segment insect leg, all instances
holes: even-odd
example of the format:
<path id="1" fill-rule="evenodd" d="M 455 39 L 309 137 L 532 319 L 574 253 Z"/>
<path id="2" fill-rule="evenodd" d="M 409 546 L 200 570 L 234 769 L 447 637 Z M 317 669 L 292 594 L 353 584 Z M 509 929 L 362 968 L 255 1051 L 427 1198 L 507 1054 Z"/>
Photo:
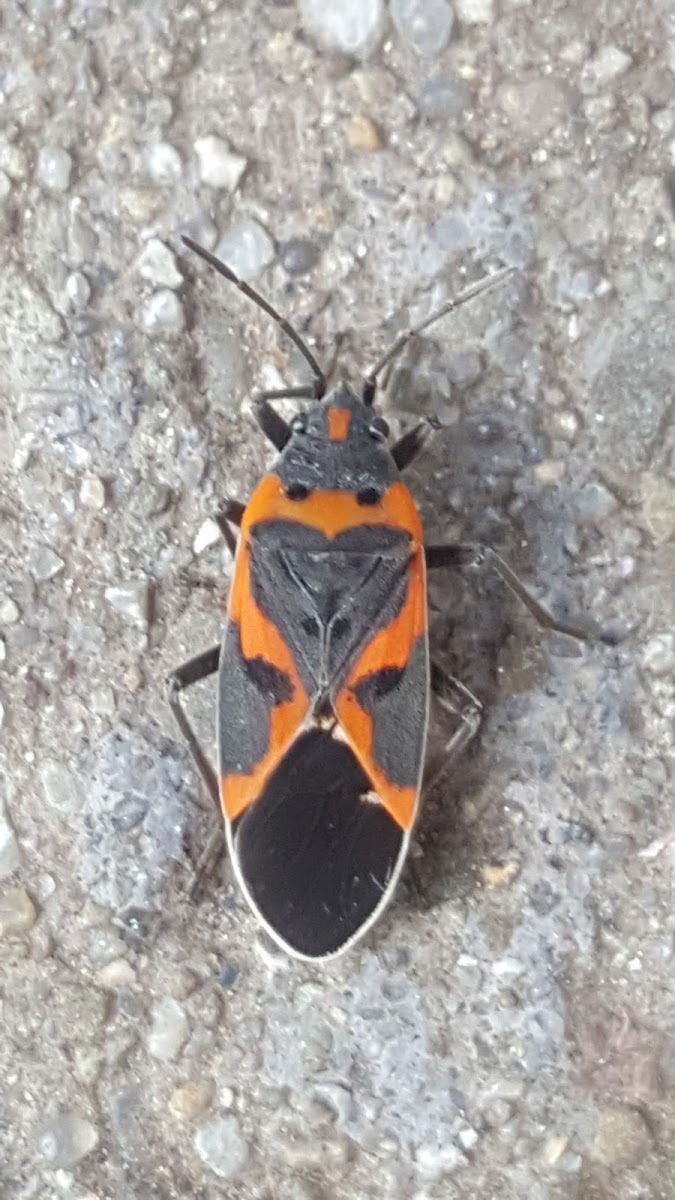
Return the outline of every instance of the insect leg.
<path id="1" fill-rule="evenodd" d="M 181 704 L 180 695 L 183 690 L 215 673 L 218 668 L 221 648 L 219 644 L 189 660 L 170 675 L 167 682 L 168 700 L 180 729 L 187 742 L 198 770 L 220 817 L 218 826 L 209 837 L 207 844 L 196 865 L 193 883 L 190 889 L 190 899 L 197 899 L 204 880 L 215 871 L 224 855 L 225 846 L 221 823 L 222 811 L 217 776 L 203 749 Z"/>
<path id="2" fill-rule="evenodd" d="M 221 502 L 213 518 L 218 526 L 225 542 L 233 557 L 236 551 L 236 538 L 232 531 L 231 525 L 239 527 L 245 510 L 245 504 L 229 498 Z"/>
<path id="3" fill-rule="evenodd" d="M 425 444 L 431 432 L 432 428 L 428 422 L 423 421 L 406 432 L 391 448 L 391 453 L 398 469 L 402 471 L 415 459 Z"/>
<path id="4" fill-rule="evenodd" d="M 440 669 L 435 663 L 431 666 L 431 687 L 439 703 L 443 709 L 459 719 L 459 723 L 445 745 L 440 765 L 436 767 L 432 766 L 430 778 L 424 778 L 424 787 L 428 790 L 445 770 L 449 762 L 459 754 L 471 741 L 479 729 L 483 710 L 481 703 L 463 683 Z"/>
<path id="5" fill-rule="evenodd" d="M 469 545 L 433 545 L 426 548 L 426 562 L 429 569 L 440 567 L 456 567 L 485 568 L 492 569 L 528 610 L 541 627 L 582 640 L 598 640 L 611 642 L 615 640 L 610 634 L 606 634 L 590 619 L 581 618 L 577 621 L 566 621 L 556 617 L 536 599 L 515 573 L 496 551 L 486 546 L 473 544 Z"/>
<path id="6" fill-rule="evenodd" d="M 185 689 L 215 673 L 218 669 L 221 647 L 217 645 L 194 657 L 172 672 L 167 681 L 167 699 L 179 727 L 189 747 L 195 763 L 219 814 L 222 815 L 219 790 L 216 773 L 208 759 L 194 731 L 181 702 L 181 694 Z"/>

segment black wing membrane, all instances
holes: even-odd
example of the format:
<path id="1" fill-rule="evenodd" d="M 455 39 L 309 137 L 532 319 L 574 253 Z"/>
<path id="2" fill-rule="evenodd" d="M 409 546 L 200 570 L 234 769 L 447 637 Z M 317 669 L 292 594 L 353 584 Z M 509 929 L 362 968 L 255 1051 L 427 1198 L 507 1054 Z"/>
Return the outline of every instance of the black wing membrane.
<path id="1" fill-rule="evenodd" d="M 293 952 L 309 958 L 321 958 L 335 953 L 368 923 L 383 903 L 405 847 L 406 836 L 378 802 L 371 800 L 370 782 L 347 744 L 333 738 L 327 730 L 315 728 L 300 735 L 271 777 L 260 797 L 233 825 L 234 854 L 246 888 L 262 919 Z"/>

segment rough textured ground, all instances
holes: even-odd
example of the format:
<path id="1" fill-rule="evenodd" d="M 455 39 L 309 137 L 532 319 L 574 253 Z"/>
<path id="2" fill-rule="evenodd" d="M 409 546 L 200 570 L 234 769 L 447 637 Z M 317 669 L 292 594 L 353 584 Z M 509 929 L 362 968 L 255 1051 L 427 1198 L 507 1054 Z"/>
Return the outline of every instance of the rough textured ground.
<path id="1" fill-rule="evenodd" d="M 1 427 L 0 1192 L 7 1200 L 240 1197 L 244 1200 L 664 1200 L 675 1195 L 673 719 L 675 715 L 673 335 L 675 118 L 675 34 L 670 3 L 480 0 L 305 3 L 9 1 L 0 16 Z M 273 326 L 180 246 L 181 230 L 221 249 L 290 314 L 327 362 L 341 333 L 345 369 L 361 370 L 400 329 L 472 279 L 506 262 L 521 272 L 417 343 L 387 401 L 396 432 L 422 412 L 434 413 L 442 429 L 409 475 L 431 536 L 482 539 L 498 548 L 549 604 L 588 615 L 620 635 L 615 649 L 546 637 L 491 579 L 435 579 L 431 596 L 435 650 L 487 704 L 482 735 L 427 800 L 416 852 L 422 895 L 404 878 L 395 905 L 362 946 L 323 970 L 290 963 L 263 943 L 225 872 L 197 908 L 188 898 L 193 863 L 211 828 L 202 790 L 164 702 L 163 678 L 177 662 L 218 640 L 231 563 L 207 521 L 224 491 L 246 497 L 269 455 L 246 407 L 254 385 L 300 379 L 302 366 Z M 208 739 L 213 721 L 213 690 L 205 683 L 190 707 Z"/>

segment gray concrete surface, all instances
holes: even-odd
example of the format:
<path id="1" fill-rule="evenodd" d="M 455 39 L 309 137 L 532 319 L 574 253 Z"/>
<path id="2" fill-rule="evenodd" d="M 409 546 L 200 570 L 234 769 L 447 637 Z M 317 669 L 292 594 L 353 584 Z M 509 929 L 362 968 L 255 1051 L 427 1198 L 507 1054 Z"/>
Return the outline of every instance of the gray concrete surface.
<path id="1" fill-rule="evenodd" d="M 0 17 L 1 424 L 0 1194 L 7 1200 L 105 1200 L 234 1197 L 250 1200 L 670 1200 L 675 1194 L 673 812 L 675 438 L 673 428 L 673 201 L 675 162 L 675 33 L 671 3 L 490 0 L 271 2 L 9 0 Z M 429 332 L 399 371 L 387 411 L 397 432 L 422 411 L 436 414 L 442 429 L 409 476 L 431 536 L 481 539 L 497 547 L 550 605 L 584 614 L 620 635 L 613 649 L 544 636 L 493 579 L 435 579 L 430 596 L 436 654 L 479 693 L 488 708 L 480 738 L 428 796 L 415 852 L 421 892 L 404 878 L 395 905 L 362 946 L 323 970 L 291 963 L 264 944 L 225 871 L 197 907 L 188 898 L 193 866 L 212 823 L 202 790 L 164 702 L 163 678 L 178 661 L 218 640 L 232 563 L 206 522 L 224 491 L 246 497 L 270 456 L 247 411 L 253 386 L 301 378 L 301 364 L 266 319 L 180 248 L 181 230 L 226 251 L 301 327 L 325 362 L 341 334 L 345 369 L 361 370 L 405 324 L 486 271 L 512 263 L 520 274 Z M 213 689 L 204 684 L 190 706 L 207 740 L 213 724 Z"/>

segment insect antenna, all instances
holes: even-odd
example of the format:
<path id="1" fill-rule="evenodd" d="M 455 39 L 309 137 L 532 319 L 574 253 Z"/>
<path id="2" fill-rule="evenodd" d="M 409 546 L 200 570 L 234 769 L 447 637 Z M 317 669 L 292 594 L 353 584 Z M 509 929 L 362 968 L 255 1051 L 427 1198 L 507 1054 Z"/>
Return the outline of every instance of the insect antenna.
<path id="1" fill-rule="evenodd" d="M 313 394 L 316 399 L 322 398 L 326 389 L 326 376 L 306 344 L 291 325 L 267 300 L 240 278 L 223 262 L 188 236 L 182 236 L 183 243 L 210 265 L 215 270 L 235 286 L 267 314 L 276 323 L 295 345 L 308 363 L 314 377 Z"/>
<path id="2" fill-rule="evenodd" d="M 500 284 L 504 279 L 515 271 L 515 267 L 504 267 L 470 285 L 456 296 L 447 301 L 424 320 L 415 326 L 403 332 L 367 373 L 363 384 L 363 402 L 367 405 L 373 404 L 377 386 L 377 378 L 388 364 L 403 351 L 410 341 L 438 320 L 456 309 L 466 302 Z"/>

